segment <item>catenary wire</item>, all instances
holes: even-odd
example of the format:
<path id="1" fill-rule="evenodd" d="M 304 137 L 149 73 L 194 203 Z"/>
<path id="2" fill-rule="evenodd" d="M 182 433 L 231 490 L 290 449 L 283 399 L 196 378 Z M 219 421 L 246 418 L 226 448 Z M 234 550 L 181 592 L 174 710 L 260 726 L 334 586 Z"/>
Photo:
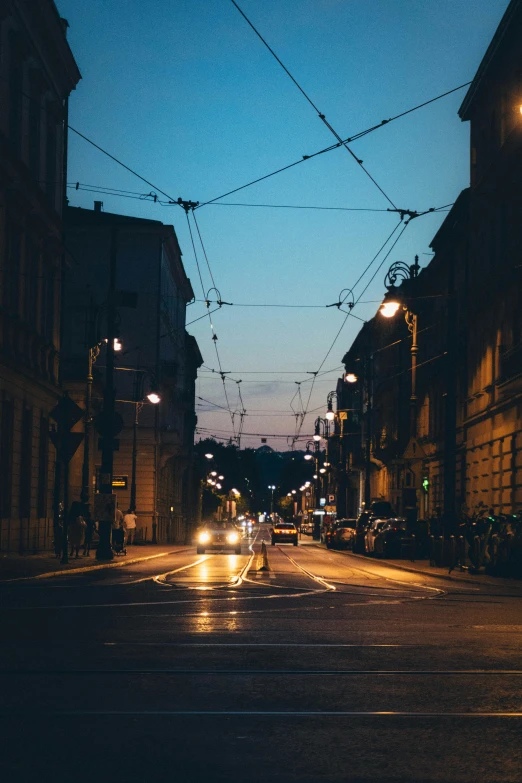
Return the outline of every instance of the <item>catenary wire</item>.
<path id="1" fill-rule="evenodd" d="M 361 159 L 359 159 L 345 141 L 341 137 L 293 76 L 265 39 L 249 19 L 239 6 L 235 0 L 231 0 L 232 3 L 282 68 L 291 80 L 315 111 L 321 120 L 336 139 L 339 144 L 343 146 L 393 208 L 396 209 L 396 205 L 366 168 Z"/>

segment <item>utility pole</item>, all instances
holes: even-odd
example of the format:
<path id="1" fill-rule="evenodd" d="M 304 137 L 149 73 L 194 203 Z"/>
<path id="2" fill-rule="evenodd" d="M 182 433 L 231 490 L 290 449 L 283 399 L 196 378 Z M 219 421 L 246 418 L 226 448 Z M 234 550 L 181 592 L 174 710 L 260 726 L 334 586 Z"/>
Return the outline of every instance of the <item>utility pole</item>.
<path id="1" fill-rule="evenodd" d="M 371 503 L 371 450 L 372 428 L 373 385 L 373 353 L 366 357 L 365 367 L 366 387 L 367 395 L 365 439 L 365 469 L 364 498 L 365 510 L 369 510 Z"/>
<path id="2" fill-rule="evenodd" d="M 100 560 L 113 560 L 113 554 L 111 544 L 111 517 L 115 510 L 115 505 L 112 490 L 114 434 L 112 428 L 115 417 L 114 358 L 114 342 L 116 335 L 116 298 L 115 294 L 118 236 L 117 228 L 112 226 L 111 237 L 108 292 L 107 297 L 107 344 L 105 384 L 103 402 L 102 460 L 101 469 L 101 483 L 100 490 L 106 501 L 106 511 L 103 515 L 104 519 L 99 519 L 99 543 L 95 557 Z"/>

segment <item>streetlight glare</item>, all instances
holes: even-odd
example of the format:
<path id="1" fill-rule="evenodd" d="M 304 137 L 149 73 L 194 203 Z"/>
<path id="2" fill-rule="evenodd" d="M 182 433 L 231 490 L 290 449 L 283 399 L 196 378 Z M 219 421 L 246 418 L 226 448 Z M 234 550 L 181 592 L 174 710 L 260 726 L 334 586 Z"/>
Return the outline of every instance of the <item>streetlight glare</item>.
<path id="1" fill-rule="evenodd" d="M 333 421 L 335 417 L 335 414 L 333 410 L 328 410 L 325 415 L 325 418 L 329 421 Z"/>
<path id="2" fill-rule="evenodd" d="M 113 350 L 117 352 L 122 350 L 122 345 L 118 338 L 115 338 L 113 342 Z"/>
<path id="3" fill-rule="evenodd" d="M 213 459 L 213 454 L 209 453 L 204 454 L 205 458 L 209 459 L 209 460 Z"/>
<path id="4" fill-rule="evenodd" d="M 392 317 L 396 314 L 400 307 L 400 303 L 395 301 L 387 301 L 382 304 L 380 310 L 381 315 L 388 318 Z"/>
<path id="5" fill-rule="evenodd" d="M 321 436 L 319 434 L 315 434 L 313 437 L 314 441 L 318 442 L 319 441 L 321 440 Z"/>
<path id="6" fill-rule="evenodd" d="M 312 455 L 310 453 L 306 453 L 304 456 L 305 461 L 306 460 L 310 460 L 312 459 Z"/>
<path id="7" fill-rule="evenodd" d="M 211 476 L 215 477 L 216 475 L 217 477 L 217 472 L 215 471 L 211 471 Z"/>
<path id="8" fill-rule="evenodd" d="M 160 396 L 156 393 L 155 392 L 151 392 L 151 393 L 147 395 L 147 399 L 153 404 L 158 404 L 161 400 Z"/>
<path id="9" fill-rule="evenodd" d="M 345 381 L 352 384 L 357 382 L 358 378 L 354 373 L 350 372 L 345 374 Z"/>

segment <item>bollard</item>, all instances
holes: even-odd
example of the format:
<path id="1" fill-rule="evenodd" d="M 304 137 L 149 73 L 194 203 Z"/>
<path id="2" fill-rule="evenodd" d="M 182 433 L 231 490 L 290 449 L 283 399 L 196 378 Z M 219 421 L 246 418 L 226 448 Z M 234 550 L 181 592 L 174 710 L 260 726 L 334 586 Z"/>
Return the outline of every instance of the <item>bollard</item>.
<path id="1" fill-rule="evenodd" d="M 414 534 L 413 533 L 411 540 L 411 550 L 410 554 L 411 558 L 411 562 L 415 562 L 416 548 L 416 538 Z"/>
<path id="2" fill-rule="evenodd" d="M 461 536 L 458 539 L 458 559 L 460 571 L 466 570 L 466 541 L 465 537 Z"/>
<path id="3" fill-rule="evenodd" d="M 266 571 L 270 570 L 269 567 L 268 557 L 267 550 L 265 542 L 262 542 L 261 546 L 261 550 L 259 554 L 257 559 L 256 570 L 259 571 Z"/>
<path id="4" fill-rule="evenodd" d="M 451 534 L 449 541 L 448 554 L 448 558 L 449 572 L 450 574 L 455 567 L 457 562 L 456 547 L 455 537 Z"/>
<path id="5" fill-rule="evenodd" d="M 428 538 L 430 538 L 430 545 L 429 549 L 430 553 L 430 566 L 433 567 L 435 566 L 435 547 L 434 543 L 435 539 L 433 535 L 432 535 Z"/>

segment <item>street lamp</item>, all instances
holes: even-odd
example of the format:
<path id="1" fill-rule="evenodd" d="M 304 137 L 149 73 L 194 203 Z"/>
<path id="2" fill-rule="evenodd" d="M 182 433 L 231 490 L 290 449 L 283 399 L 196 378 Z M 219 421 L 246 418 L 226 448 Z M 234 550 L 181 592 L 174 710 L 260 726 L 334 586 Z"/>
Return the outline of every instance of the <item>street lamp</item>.
<path id="1" fill-rule="evenodd" d="M 154 374 L 148 370 L 136 368 L 136 373 L 134 391 L 134 397 L 135 413 L 133 427 L 133 435 L 132 458 L 130 496 L 129 507 L 134 513 L 136 510 L 136 482 L 137 460 L 137 433 L 139 421 L 139 414 L 145 403 L 144 392 L 145 379 L 149 377 L 150 391 L 145 397 L 152 405 L 158 405 L 161 399 L 158 393 L 156 378 Z"/>
<path id="2" fill-rule="evenodd" d="M 209 453 L 207 453 L 204 455 L 206 459 L 211 460 L 213 459 L 213 454 Z"/>
<path id="3" fill-rule="evenodd" d="M 380 309 L 382 315 L 389 318 L 396 314 L 401 308 L 404 312 L 407 326 L 412 338 L 410 351 L 411 357 L 411 386 L 409 420 L 409 440 L 416 437 L 417 411 L 416 379 L 418 346 L 417 341 L 417 315 L 409 307 L 407 284 L 418 276 L 419 269 L 418 256 L 415 256 L 415 263 L 410 266 L 401 261 L 393 263 L 387 273 L 384 281 L 387 293 Z M 406 284 L 406 299 L 401 295 L 396 286 L 397 279 Z M 411 509 L 413 522 L 417 517 L 417 499 L 414 506 L 409 505 Z"/>
<path id="4" fill-rule="evenodd" d="M 415 263 L 410 266 L 401 261 L 393 262 L 385 277 L 385 285 L 388 291 L 379 311 L 384 317 L 391 318 L 402 308 L 404 310 L 406 323 L 412 336 L 411 352 L 411 384 L 410 407 L 410 438 L 416 436 L 416 410 L 417 406 L 416 383 L 417 355 L 418 351 L 417 338 L 417 315 L 411 311 L 398 294 L 396 287 L 397 280 L 406 281 L 416 278 L 419 270 L 418 256 L 415 256 Z"/>
<path id="5" fill-rule="evenodd" d="M 268 485 L 268 489 L 272 490 L 271 491 L 271 516 L 273 515 L 274 497 L 274 492 L 276 488 L 276 486 L 274 485 Z"/>

